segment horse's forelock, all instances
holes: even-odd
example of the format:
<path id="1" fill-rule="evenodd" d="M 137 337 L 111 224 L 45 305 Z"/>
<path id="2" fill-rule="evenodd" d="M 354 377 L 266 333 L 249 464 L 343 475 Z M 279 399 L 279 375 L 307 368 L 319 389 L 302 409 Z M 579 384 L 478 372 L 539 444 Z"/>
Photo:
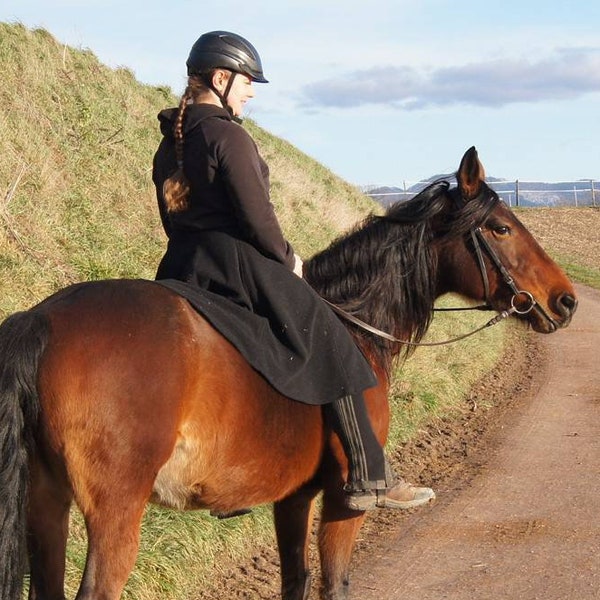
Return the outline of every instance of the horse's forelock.
<path id="1" fill-rule="evenodd" d="M 478 195 L 474 198 L 466 202 L 461 199 L 457 189 L 452 190 L 451 194 L 455 194 L 455 202 L 456 208 L 450 216 L 449 225 L 449 234 L 455 236 L 462 236 L 472 229 L 481 226 L 488 218 L 500 202 L 498 195 L 486 184 L 482 182 L 482 187 Z"/>

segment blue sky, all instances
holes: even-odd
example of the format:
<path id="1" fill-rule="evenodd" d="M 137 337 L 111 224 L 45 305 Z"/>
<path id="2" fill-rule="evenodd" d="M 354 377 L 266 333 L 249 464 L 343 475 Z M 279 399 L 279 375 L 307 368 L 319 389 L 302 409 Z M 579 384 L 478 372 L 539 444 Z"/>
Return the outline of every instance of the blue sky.
<path id="1" fill-rule="evenodd" d="M 566 2 L 507 0 L 500 2 L 448 0 L 244 0 L 193 1 L 36 0 L 4 0 L 0 6 L 0 22 L 22 22 L 26 27 L 44 27 L 60 41 L 78 48 L 89 48 L 108 66 L 127 66 L 142 83 L 170 85 L 178 95 L 185 87 L 185 61 L 192 43 L 204 32 L 221 28 L 242 34 L 258 48 L 269 84 L 257 84 L 257 94 L 246 113 L 273 134 L 283 137 L 351 183 L 396 185 L 455 170 L 464 151 L 474 144 L 489 175 L 508 179 L 560 181 L 600 177 L 600 2 L 585 0 Z"/>

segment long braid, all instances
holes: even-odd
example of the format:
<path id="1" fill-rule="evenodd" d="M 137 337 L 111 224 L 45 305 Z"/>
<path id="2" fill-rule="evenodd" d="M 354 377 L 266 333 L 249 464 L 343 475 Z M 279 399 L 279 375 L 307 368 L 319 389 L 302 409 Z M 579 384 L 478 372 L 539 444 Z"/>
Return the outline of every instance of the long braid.
<path id="1" fill-rule="evenodd" d="M 177 165 L 177 169 L 170 177 L 166 179 L 163 185 L 163 197 L 168 212 L 179 212 L 184 210 L 188 207 L 190 191 L 190 184 L 183 168 L 184 140 L 184 133 L 183 129 L 185 113 L 188 105 L 194 102 L 200 93 L 206 90 L 206 86 L 199 76 L 189 76 L 188 85 L 179 103 L 178 112 L 173 131 L 175 140 L 175 150 Z"/>

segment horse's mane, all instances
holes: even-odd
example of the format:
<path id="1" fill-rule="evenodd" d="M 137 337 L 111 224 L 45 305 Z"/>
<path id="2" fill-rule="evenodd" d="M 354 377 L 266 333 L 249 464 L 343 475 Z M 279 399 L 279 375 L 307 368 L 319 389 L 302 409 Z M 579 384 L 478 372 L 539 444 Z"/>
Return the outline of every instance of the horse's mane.
<path id="1" fill-rule="evenodd" d="M 431 322 L 436 291 L 437 257 L 432 248 L 433 238 L 463 235 L 472 227 L 484 221 L 498 199 L 495 193 L 486 185 L 477 198 L 465 203 L 446 180 L 438 180 L 428 186 L 411 200 L 392 205 L 383 216 L 371 215 L 349 233 L 337 239 L 327 248 L 305 263 L 305 278 L 322 297 L 373 326 L 404 340 L 417 342 L 422 339 Z M 400 350 L 407 356 L 414 347 L 406 344 L 402 347 L 351 326 L 354 337 L 362 338 L 361 345 L 365 350 L 376 355 L 382 365 L 389 367 L 392 356 Z"/>

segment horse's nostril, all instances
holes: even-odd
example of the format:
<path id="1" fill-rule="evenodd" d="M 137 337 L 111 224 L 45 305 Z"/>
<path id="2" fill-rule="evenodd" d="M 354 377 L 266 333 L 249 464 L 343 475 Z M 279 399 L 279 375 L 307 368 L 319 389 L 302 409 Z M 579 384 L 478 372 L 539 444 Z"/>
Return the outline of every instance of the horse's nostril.
<path id="1" fill-rule="evenodd" d="M 575 312 L 578 302 L 575 297 L 568 293 L 563 293 L 558 299 L 559 305 L 567 309 L 571 313 Z"/>

